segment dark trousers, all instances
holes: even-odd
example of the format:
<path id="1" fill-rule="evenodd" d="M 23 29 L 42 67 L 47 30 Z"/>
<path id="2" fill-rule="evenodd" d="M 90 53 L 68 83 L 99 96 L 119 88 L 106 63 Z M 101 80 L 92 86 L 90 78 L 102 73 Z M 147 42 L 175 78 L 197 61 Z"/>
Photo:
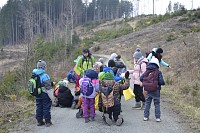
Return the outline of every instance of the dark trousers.
<path id="1" fill-rule="evenodd" d="M 37 96 L 36 99 L 36 118 L 39 122 L 40 121 L 44 119 L 45 119 L 46 122 L 49 122 L 51 119 L 51 111 L 50 113 L 52 103 L 47 93 L 42 92 L 41 95 Z"/>
<path id="2" fill-rule="evenodd" d="M 139 101 L 145 102 L 145 98 L 143 94 L 143 87 L 139 86 L 141 85 L 134 84 L 134 90 L 135 98 L 136 102 L 141 102 Z"/>
<path id="3" fill-rule="evenodd" d="M 121 108 L 121 104 L 117 104 L 119 105 L 116 105 L 112 107 L 109 107 L 106 111 L 106 108 L 103 109 L 105 109 L 105 113 L 108 113 L 109 115 L 110 120 L 111 119 L 114 118 L 114 121 L 117 121 L 119 114 L 120 116 Z"/>

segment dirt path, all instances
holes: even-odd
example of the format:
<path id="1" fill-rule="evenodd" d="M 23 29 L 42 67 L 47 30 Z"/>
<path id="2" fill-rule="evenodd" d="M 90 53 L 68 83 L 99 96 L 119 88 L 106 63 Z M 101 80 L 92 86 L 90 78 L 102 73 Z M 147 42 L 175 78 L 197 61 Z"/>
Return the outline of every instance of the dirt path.
<path id="1" fill-rule="evenodd" d="M 102 119 L 102 113 L 98 111 L 96 111 L 96 121 L 87 123 L 88 124 L 84 123 L 84 119 L 76 119 L 75 114 L 76 114 L 78 110 L 74 110 L 69 108 L 66 108 L 52 107 L 52 119 L 53 125 L 50 127 L 44 127 L 46 126 L 38 127 L 36 125 L 36 121 L 33 116 L 32 124 L 28 125 L 21 124 L 17 125 L 20 127 L 20 131 L 16 130 L 10 133 L 24 133 L 26 130 L 26 133 L 79 133 L 77 132 L 84 133 L 109 133 L 113 132 L 118 133 L 130 133 L 128 132 L 141 133 L 143 132 L 148 133 L 156 133 L 154 132 L 163 133 L 196 133 L 190 129 L 185 123 L 183 123 L 181 118 L 176 114 L 172 111 L 170 103 L 168 103 L 166 99 L 162 97 L 161 98 L 161 111 L 162 115 L 161 116 L 162 122 L 159 123 L 155 121 L 154 112 L 154 106 L 152 105 L 151 109 L 151 113 L 149 121 L 143 121 L 143 110 L 133 110 L 132 107 L 135 103 L 134 99 L 132 99 L 128 101 L 124 101 L 124 99 L 122 96 L 122 114 L 124 118 L 125 121 L 122 126 L 119 127 L 114 124 L 110 126 L 107 126 Z M 97 55 L 101 57 L 107 58 L 110 56 L 108 55 Z"/>

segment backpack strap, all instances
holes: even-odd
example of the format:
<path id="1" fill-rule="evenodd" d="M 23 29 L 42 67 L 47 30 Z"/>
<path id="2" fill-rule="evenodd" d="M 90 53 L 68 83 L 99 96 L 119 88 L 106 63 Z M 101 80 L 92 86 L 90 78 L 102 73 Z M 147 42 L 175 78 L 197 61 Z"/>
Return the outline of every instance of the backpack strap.
<path id="1" fill-rule="evenodd" d="M 88 70 L 89 60 L 90 60 L 93 68 L 93 62 L 92 57 L 91 55 L 88 60 L 87 57 L 83 56 L 82 57 L 82 61 L 81 66 L 82 64 L 81 68 L 82 66 L 83 68 L 83 64 L 85 60 L 87 64 L 87 68 Z"/>

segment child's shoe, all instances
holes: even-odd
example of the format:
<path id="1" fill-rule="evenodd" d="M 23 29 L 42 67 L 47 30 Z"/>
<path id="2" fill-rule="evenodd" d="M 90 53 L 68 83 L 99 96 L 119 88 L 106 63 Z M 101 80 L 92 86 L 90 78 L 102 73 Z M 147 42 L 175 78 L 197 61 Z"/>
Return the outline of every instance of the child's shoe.
<path id="1" fill-rule="evenodd" d="M 40 126 L 45 125 L 44 121 L 42 120 L 38 120 L 38 122 L 37 126 Z"/>
<path id="2" fill-rule="evenodd" d="M 47 127 L 50 127 L 52 124 L 51 120 L 47 120 L 45 123 L 46 128 Z"/>
<path id="3" fill-rule="evenodd" d="M 85 118 L 85 123 L 88 123 L 90 121 L 89 118 Z"/>
<path id="4" fill-rule="evenodd" d="M 148 117 L 144 117 L 143 119 L 144 121 L 148 121 L 149 118 Z"/>
<path id="5" fill-rule="evenodd" d="M 104 119 L 106 123 L 110 126 L 112 124 L 112 120 L 110 119 L 108 114 L 104 114 Z"/>
<path id="6" fill-rule="evenodd" d="M 93 117 L 91 117 L 91 121 L 95 121 L 95 118 Z"/>
<path id="7" fill-rule="evenodd" d="M 75 109 L 76 107 L 76 102 L 73 102 L 72 105 L 72 107 L 70 108 Z"/>
<path id="8" fill-rule="evenodd" d="M 160 118 L 156 118 L 156 122 L 161 122 L 161 119 Z"/>
<path id="9" fill-rule="evenodd" d="M 145 102 L 142 102 L 142 104 L 141 109 L 144 110 L 145 108 Z"/>
<path id="10" fill-rule="evenodd" d="M 135 109 L 140 109 L 141 107 L 141 103 L 140 102 L 136 102 L 135 104 L 136 105 L 131 108 Z"/>
<path id="11" fill-rule="evenodd" d="M 117 126 L 121 126 L 123 122 L 123 118 L 122 115 L 119 115 L 117 120 L 116 123 Z"/>
<path id="12" fill-rule="evenodd" d="M 76 114 L 76 118 L 81 118 L 83 114 L 83 110 L 80 108 L 78 112 Z"/>

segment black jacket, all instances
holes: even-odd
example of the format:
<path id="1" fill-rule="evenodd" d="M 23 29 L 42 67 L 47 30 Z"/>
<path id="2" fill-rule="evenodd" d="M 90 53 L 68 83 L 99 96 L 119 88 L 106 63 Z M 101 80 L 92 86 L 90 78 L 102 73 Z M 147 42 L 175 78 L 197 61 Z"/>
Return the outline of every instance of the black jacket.
<path id="1" fill-rule="evenodd" d="M 60 86 L 58 92 L 58 104 L 65 107 L 71 107 L 74 96 L 72 95 L 71 90 L 64 86 Z"/>

